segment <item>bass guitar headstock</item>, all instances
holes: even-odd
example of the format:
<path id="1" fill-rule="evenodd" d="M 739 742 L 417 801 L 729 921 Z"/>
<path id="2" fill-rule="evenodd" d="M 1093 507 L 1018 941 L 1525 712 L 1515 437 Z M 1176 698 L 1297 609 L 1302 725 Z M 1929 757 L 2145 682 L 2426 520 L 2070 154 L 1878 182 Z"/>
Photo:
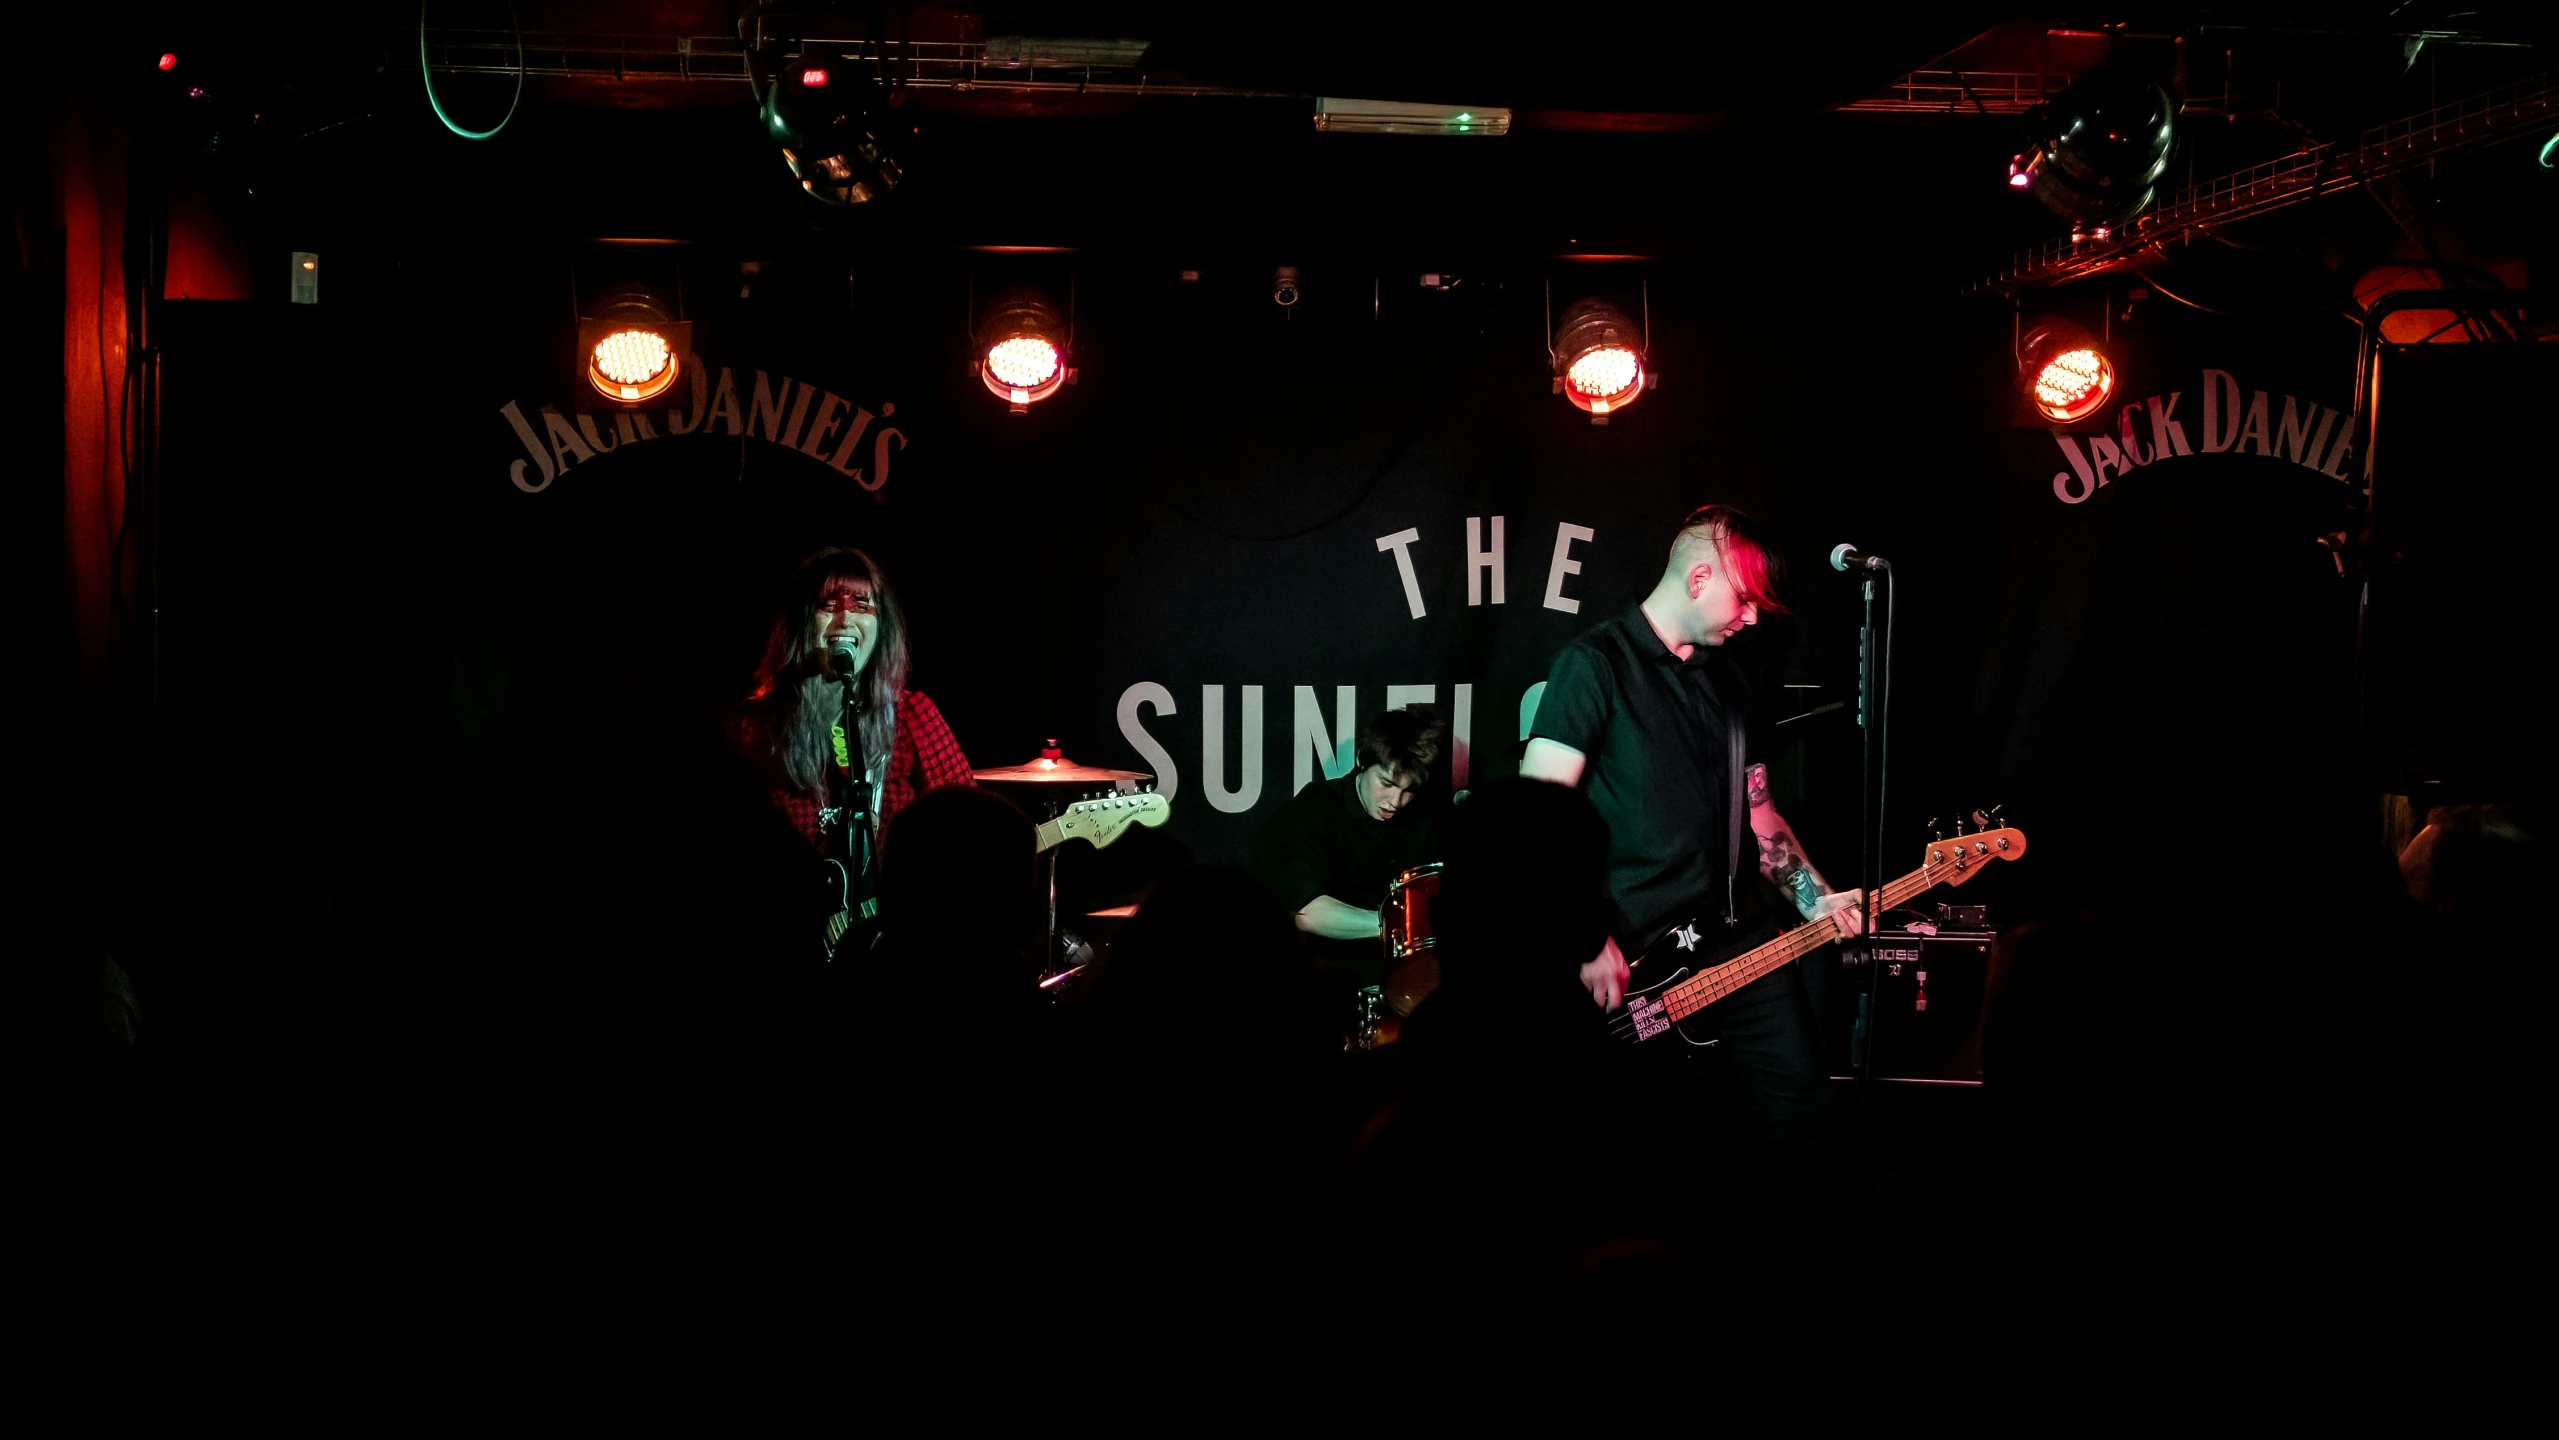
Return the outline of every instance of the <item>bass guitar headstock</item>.
<path id="1" fill-rule="evenodd" d="M 1926 847 L 1921 868 L 1933 883 L 1960 885 L 1995 861 L 2020 859 L 2026 851 L 2026 837 L 2022 831 L 2011 827 L 1982 830 L 1948 839 L 1932 840 Z"/>

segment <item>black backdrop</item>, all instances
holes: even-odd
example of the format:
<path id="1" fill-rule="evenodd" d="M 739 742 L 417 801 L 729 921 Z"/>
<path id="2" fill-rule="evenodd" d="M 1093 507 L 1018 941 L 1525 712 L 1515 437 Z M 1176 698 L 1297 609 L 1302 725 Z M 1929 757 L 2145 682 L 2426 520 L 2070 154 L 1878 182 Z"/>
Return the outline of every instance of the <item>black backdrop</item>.
<path id="1" fill-rule="evenodd" d="M 2220 322 L 2093 285 L 2037 303 L 2111 334 L 2130 403 L 2160 395 L 2195 452 L 2083 480 L 2050 430 L 2016 424 L 2009 305 L 1959 292 L 2034 221 L 1995 186 L 2004 128 L 1899 129 L 1850 116 L 1712 137 L 1515 136 L 1487 144 L 1307 136 L 1300 121 L 1236 135 L 1134 119 L 1068 122 L 1026 154 L 1017 128 L 945 134 L 901 213 L 813 227 L 750 128 L 684 116 L 529 115 L 493 146 L 407 135 L 416 182 L 391 191 L 315 185 L 265 215 L 266 237 L 327 257 L 321 306 L 180 306 L 170 333 L 166 668 L 223 761 L 242 841 L 216 862 L 258 909 L 323 915 L 384 882 L 367 844 L 405 825 L 548 694 L 596 677 L 644 681 L 665 703 L 715 707 L 740 693 L 779 573 L 818 544 L 858 543 L 887 563 L 913 615 L 918 670 L 977 764 L 1017 763 L 1054 735 L 1077 760 L 1161 772 L 1176 823 L 1085 865 L 1092 899 L 1118 898 L 1186 855 L 1234 861 L 1305 764 L 1301 696 L 1332 726 L 1344 686 L 1364 712 L 1411 686 L 1466 714 L 1471 782 L 1515 767 L 1523 700 L 1558 644 L 1648 583 L 1679 514 L 1711 498 L 1757 511 L 1782 537 L 1792 615 L 1765 621 L 1744 649 L 1783 716 L 1782 796 L 1835 876 L 1855 864 L 1856 747 L 1852 701 L 1856 586 L 1820 563 L 1844 539 L 1898 562 L 1888 864 L 1902 869 L 1929 819 L 1997 802 L 2040 843 L 2034 864 L 1980 887 L 2015 915 L 2113 873 L 2128 840 L 2241 789 L 2353 793 L 2342 745 L 2351 603 L 2320 547 L 2347 485 L 2278 453 L 2347 401 L 2354 332 L 2339 321 Z M 552 450 L 543 407 L 582 441 L 571 365 L 577 292 L 638 251 L 589 243 L 623 235 L 691 241 L 643 253 L 679 273 L 704 378 L 733 377 L 746 436 L 707 403 L 694 433 Z M 1644 280 L 1662 388 L 1601 429 L 1548 392 L 1542 310 L 1590 287 L 1636 299 Z M 1073 285 L 1080 383 L 1014 418 L 965 369 L 970 298 L 1022 274 Z M 756 385 L 873 415 L 843 470 L 778 443 L 752 412 Z M 2266 433 L 2211 451 L 2200 407 L 2213 385 L 2269 403 Z M 1470 526 L 1501 523 L 1500 603 L 1468 604 Z M 560 785 L 645 806 L 647 774 L 562 773 Z M 1267 298 L 1273 263 L 1304 267 L 1307 300 L 1285 316 Z M 1805 153 L 1855 155 L 1836 186 L 1803 184 Z M 1074 244 L 1069 257 L 980 254 L 967 243 Z M 1381 540 L 1411 530 L 1412 597 Z M 1554 575 L 1559 527 L 1569 527 L 1578 573 Z M 2148 409 L 2129 418 L 2140 457 L 2158 438 Z M 1549 259 L 1640 251 L 1644 266 Z"/>

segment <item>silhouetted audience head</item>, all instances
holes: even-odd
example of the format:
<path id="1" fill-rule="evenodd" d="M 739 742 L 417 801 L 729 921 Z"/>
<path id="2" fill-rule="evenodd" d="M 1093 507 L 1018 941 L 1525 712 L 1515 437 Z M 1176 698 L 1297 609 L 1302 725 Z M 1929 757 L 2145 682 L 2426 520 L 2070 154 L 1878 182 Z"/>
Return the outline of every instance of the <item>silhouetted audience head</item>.
<path id="1" fill-rule="evenodd" d="M 2546 892 L 2553 868 L 2551 850 L 2521 812 L 2505 805 L 2439 806 L 2397 859 L 2411 899 L 2441 925 L 2461 928 L 2514 915 L 2519 900 Z"/>
<path id="2" fill-rule="evenodd" d="M 1148 1042 L 1186 1049 L 1232 1047 L 1261 1059 L 1276 1053 L 1311 1054 L 1339 1048 L 1340 1029 L 1324 1020 L 1309 959 L 1285 911 L 1250 874 L 1226 866 L 1198 865 L 1175 873 L 1153 889 L 1118 936 L 1094 992 L 1093 1004 L 1117 1029 L 1147 1032 Z"/>
<path id="3" fill-rule="evenodd" d="M 881 916 L 885 942 L 908 954 L 923 953 L 936 968 L 930 980 L 937 995 L 1020 1000 L 1037 994 L 1028 945 L 1035 944 L 1041 921 L 1034 828 L 1020 808 L 993 792 L 969 786 L 950 786 L 928 792 L 901 810 L 890 822 L 881 849 Z"/>
<path id="4" fill-rule="evenodd" d="M 1607 831 L 1590 799 L 1576 789 L 1532 780 L 1511 778 L 1483 787 L 1452 812 L 1447 823 L 1440 889 L 1432 907 L 1445 983 L 1494 986 L 1545 985 L 1574 981 L 1580 965 L 1598 954 L 1607 937 L 1609 917 L 1605 886 Z"/>

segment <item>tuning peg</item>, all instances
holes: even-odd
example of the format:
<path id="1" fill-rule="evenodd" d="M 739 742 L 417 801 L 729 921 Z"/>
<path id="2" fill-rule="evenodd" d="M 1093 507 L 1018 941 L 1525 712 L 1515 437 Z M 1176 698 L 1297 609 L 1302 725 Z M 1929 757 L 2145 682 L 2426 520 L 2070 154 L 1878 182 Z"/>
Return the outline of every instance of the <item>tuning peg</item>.
<path id="1" fill-rule="evenodd" d="M 1970 819 L 1975 831 L 1984 830 L 1990 828 L 1990 817 L 1985 811 L 1977 810 L 1971 814 Z"/>
<path id="2" fill-rule="evenodd" d="M 1994 805 L 1984 814 L 1985 828 L 1991 823 L 1995 823 L 2005 806 Z"/>
<path id="3" fill-rule="evenodd" d="M 1925 824 L 1931 831 L 1932 841 L 1938 841 L 1943 839 L 1943 832 L 1939 817 L 1931 817 Z"/>

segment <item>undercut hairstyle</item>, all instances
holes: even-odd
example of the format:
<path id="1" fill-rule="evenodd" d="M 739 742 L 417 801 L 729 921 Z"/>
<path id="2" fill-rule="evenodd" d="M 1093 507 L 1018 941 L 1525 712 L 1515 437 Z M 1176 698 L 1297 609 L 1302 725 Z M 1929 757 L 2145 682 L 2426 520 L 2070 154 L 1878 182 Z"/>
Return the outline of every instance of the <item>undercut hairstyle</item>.
<path id="1" fill-rule="evenodd" d="M 1428 781 L 1443 751 L 1447 727 L 1436 706 L 1417 704 L 1373 714 L 1363 721 L 1358 738 L 1357 756 L 1360 768 L 1388 764 L 1397 778 L 1409 775 L 1417 781 Z"/>
<path id="2" fill-rule="evenodd" d="M 846 579 L 867 582 L 879 621 L 873 652 L 855 683 L 853 730 L 857 733 L 865 770 L 885 774 L 894 736 L 897 700 L 908 678 L 909 658 L 903 613 L 882 569 L 861 550 L 830 546 L 801 561 L 787 579 L 746 706 L 754 744 L 797 792 L 824 795 L 826 770 L 832 759 L 832 731 L 841 703 L 841 683 L 826 673 L 826 655 L 818 640 L 818 608 L 832 581 Z"/>
<path id="3" fill-rule="evenodd" d="M 1732 506 L 1710 503 L 1694 510 L 1685 518 L 1671 548 L 1671 567 L 1684 572 L 1702 559 L 1712 559 L 1723 566 L 1740 597 L 1764 611 L 1777 614 L 1789 613 L 1776 596 L 1775 586 L 1780 566 L 1766 530 L 1744 511 Z"/>

